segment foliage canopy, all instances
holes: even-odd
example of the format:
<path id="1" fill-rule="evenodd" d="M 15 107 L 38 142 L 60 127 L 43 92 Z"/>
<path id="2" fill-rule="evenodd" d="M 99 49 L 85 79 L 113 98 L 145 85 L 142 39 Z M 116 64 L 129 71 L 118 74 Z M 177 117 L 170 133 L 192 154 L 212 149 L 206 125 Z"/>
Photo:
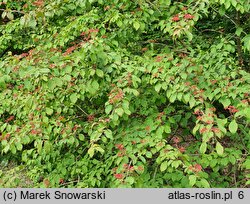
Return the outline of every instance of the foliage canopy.
<path id="1" fill-rule="evenodd" d="M 17 162 L 16 172 L 26 169 L 28 177 L 33 181 L 33 187 L 200 187 L 245 187 L 249 185 L 250 150 L 250 99 L 249 95 L 250 85 L 249 63 L 250 41 L 250 0 L 189 0 L 185 1 L 157 0 L 43 0 L 31 1 L 23 0 L 13 1 L 5 0 L 0 3 L 1 20 L 0 25 L 0 147 L 1 154 L 0 165 L 4 166 L 10 161 Z M 8 182 L 13 176 L 0 170 L 0 186 L 21 186 L 19 179 L 14 177 L 14 182 Z"/>

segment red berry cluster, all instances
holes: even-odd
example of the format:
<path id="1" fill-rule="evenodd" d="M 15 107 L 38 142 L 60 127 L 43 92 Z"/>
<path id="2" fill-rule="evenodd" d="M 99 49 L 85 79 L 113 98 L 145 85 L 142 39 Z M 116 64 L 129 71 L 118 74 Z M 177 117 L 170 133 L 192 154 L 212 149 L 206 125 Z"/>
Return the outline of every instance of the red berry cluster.
<path id="1" fill-rule="evenodd" d="M 124 175 L 119 173 L 120 174 L 114 174 L 114 177 L 117 179 L 123 179 Z"/>
<path id="2" fill-rule="evenodd" d="M 180 19 L 179 14 L 176 14 L 176 15 L 172 17 L 172 21 L 174 22 L 178 22 Z"/>
<path id="3" fill-rule="evenodd" d="M 119 151 L 117 154 L 118 157 L 123 157 L 126 153 L 126 149 L 125 149 L 123 144 L 117 144 L 115 145 L 116 147 Z"/>
<path id="4" fill-rule="evenodd" d="M 200 164 L 196 164 L 194 165 L 189 167 L 190 170 L 196 173 L 200 172 L 202 170 L 202 166 Z"/>
<path id="5" fill-rule="evenodd" d="M 173 142 L 175 147 L 177 147 L 180 152 L 183 153 L 186 151 L 185 147 L 181 146 L 179 146 L 180 141 L 181 141 L 179 137 L 178 136 L 174 136 L 172 139 Z"/>
<path id="6" fill-rule="evenodd" d="M 122 89 L 121 89 L 116 88 L 112 90 L 109 94 L 109 102 L 110 104 L 114 104 L 118 102 L 124 97 L 124 93 L 123 93 Z"/>
<path id="7" fill-rule="evenodd" d="M 186 15 L 185 13 L 183 17 L 185 17 L 183 18 L 187 20 L 191 20 L 195 17 L 194 16 L 188 13 Z M 172 21 L 175 22 L 181 21 L 180 20 L 180 16 L 181 15 L 177 14 L 176 15 L 172 17 Z"/>
<path id="8" fill-rule="evenodd" d="M 233 114 L 239 111 L 240 110 L 236 109 L 237 108 L 233 106 L 229 106 L 224 108 L 226 109 L 224 110 L 228 110 L 231 114 Z"/>
<path id="9" fill-rule="evenodd" d="M 93 114 L 91 114 L 87 116 L 87 118 L 88 122 L 92 122 L 95 118 L 95 115 Z"/>

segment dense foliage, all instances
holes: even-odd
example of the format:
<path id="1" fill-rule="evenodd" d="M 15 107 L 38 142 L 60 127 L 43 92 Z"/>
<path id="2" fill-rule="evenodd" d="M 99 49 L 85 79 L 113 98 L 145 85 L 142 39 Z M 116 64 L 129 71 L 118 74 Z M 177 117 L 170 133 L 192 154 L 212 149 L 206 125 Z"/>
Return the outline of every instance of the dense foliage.
<path id="1" fill-rule="evenodd" d="M 43 187 L 245 187 L 249 186 L 250 168 L 250 76 L 249 72 L 250 30 L 250 0 L 189 0 L 185 1 L 157 0 L 36 0 L 3 0 L 0 4 L 0 11 L 2 18 L 0 22 L 0 148 L 0 186 L 9 187 L 20 186 Z M 16 165 L 9 170 L 5 170 L 12 163 Z"/>

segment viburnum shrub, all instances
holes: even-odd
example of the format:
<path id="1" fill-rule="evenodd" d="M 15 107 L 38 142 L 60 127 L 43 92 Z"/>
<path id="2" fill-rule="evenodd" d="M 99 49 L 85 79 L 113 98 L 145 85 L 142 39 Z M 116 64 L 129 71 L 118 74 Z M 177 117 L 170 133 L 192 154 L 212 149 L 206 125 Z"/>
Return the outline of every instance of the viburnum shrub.
<path id="1" fill-rule="evenodd" d="M 10 1 L 6 0 L 0 3 L 1 20 L 0 29 L 0 152 L 0 186 L 5 187 L 179 187 L 249 187 L 250 150 L 250 96 L 249 53 L 250 49 L 249 14 L 250 6 L 243 1 L 191 0 L 184 1 L 158 0 L 150 1 L 106 0 L 67 0 Z M 13 177 L 13 171 L 18 173 Z"/>

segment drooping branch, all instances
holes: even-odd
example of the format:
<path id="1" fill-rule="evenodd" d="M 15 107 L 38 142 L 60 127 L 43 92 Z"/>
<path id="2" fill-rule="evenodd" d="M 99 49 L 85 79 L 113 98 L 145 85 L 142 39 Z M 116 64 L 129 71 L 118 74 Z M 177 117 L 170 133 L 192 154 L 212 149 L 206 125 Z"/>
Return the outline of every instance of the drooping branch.
<path id="1" fill-rule="evenodd" d="M 16 10 L 12 10 L 0 9 L 0 11 L 3 11 L 4 13 L 4 11 L 16 13 L 25 14 L 25 12 Z"/>

